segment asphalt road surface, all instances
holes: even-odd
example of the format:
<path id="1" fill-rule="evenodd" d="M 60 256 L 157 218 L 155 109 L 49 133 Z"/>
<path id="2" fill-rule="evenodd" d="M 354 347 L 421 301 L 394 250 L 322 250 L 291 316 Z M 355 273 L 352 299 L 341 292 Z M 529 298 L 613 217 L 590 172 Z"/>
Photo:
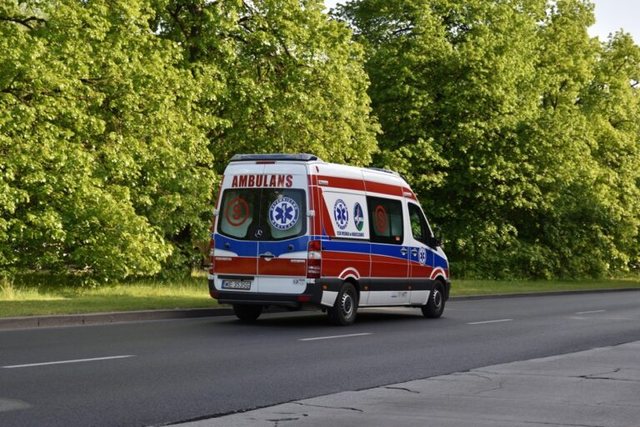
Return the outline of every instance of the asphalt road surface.
<path id="1" fill-rule="evenodd" d="M 449 301 L 443 319 L 425 320 L 417 309 L 362 309 L 355 325 L 345 328 L 331 326 L 320 312 L 265 314 L 255 325 L 245 325 L 230 317 L 145 322 L 124 324 L 8 331 L 0 332 L 0 426 L 161 425 L 204 418 L 347 390 L 357 390 L 462 371 L 490 365 L 572 352 L 640 340 L 640 291 L 456 301 Z"/>

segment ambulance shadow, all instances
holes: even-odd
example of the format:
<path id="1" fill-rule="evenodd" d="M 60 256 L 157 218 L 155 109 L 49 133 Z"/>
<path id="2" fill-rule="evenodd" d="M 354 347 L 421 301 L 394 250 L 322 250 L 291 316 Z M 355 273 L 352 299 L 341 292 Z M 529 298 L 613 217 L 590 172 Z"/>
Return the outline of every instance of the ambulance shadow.
<path id="1" fill-rule="evenodd" d="M 249 324 L 256 327 L 293 328 L 301 329 L 322 327 L 323 328 L 337 328 L 329 320 L 326 313 L 320 311 L 303 310 L 293 312 L 273 311 L 269 311 L 267 316 L 262 316 L 254 323 Z M 426 321 L 419 309 L 415 310 L 411 309 L 400 309 L 392 311 L 385 311 L 378 309 L 363 309 L 358 312 L 357 318 L 353 326 L 368 324 L 376 324 L 407 322 Z M 234 319 L 232 322 L 242 323 L 241 321 Z"/>

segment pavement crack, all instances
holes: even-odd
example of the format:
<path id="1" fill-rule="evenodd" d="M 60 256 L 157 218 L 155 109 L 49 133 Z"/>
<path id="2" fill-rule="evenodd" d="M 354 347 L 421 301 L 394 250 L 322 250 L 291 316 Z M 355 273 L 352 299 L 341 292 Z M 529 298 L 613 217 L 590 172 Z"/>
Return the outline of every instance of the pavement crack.
<path id="1" fill-rule="evenodd" d="M 476 391 L 478 392 L 473 393 L 473 395 L 477 395 L 494 391 L 499 390 L 501 390 L 503 387 L 503 383 L 502 381 L 498 381 L 496 386 L 488 388 L 481 390 Z"/>
<path id="2" fill-rule="evenodd" d="M 420 392 L 415 390 L 412 390 L 408 388 L 400 387 L 389 386 L 385 386 L 384 389 L 395 390 L 399 390 L 409 392 L 409 393 L 420 394 Z"/>
<path id="3" fill-rule="evenodd" d="M 579 378 L 586 379 L 598 379 L 602 380 L 625 381 L 634 381 L 632 380 L 625 379 L 619 378 L 614 378 L 607 375 L 609 375 L 614 374 L 620 372 L 622 368 L 617 368 L 613 370 L 605 372 L 579 376 Z"/>
<path id="4" fill-rule="evenodd" d="M 274 427 L 279 427 L 281 422 L 296 421 L 297 421 L 304 417 L 308 417 L 308 414 L 300 414 L 300 416 L 291 417 L 285 418 L 267 419 L 266 421 L 274 423 Z"/>
<path id="5" fill-rule="evenodd" d="M 303 406 L 315 407 L 319 408 L 332 409 L 339 409 L 353 411 L 361 413 L 364 413 L 364 411 L 360 409 L 357 408 L 347 407 L 325 406 L 321 405 L 316 405 L 307 403 L 297 402 L 292 402 L 292 403 Z"/>
<path id="6" fill-rule="evenodd" d="M 489 381 L 493 381 L 493 378 L 488 376 L 482 375 L 476 372 L 464 372 L 466 373 L 461 373 L 461 375 L 466 375 L 476 377 Z"/>

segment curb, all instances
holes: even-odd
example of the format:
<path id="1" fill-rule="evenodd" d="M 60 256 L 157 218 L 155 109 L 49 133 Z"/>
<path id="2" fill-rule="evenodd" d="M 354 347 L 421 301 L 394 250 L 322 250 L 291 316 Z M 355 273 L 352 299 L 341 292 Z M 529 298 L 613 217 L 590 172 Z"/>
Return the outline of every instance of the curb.
<path id="1" fill-rule="evenodd" d="M 5 318 L 0 318 L 0 330 L 25 329 L 70 326 L 93 325 L 156 320 L 179 319 L 197 318 L 232 315 L 234 310 L 224 307 L 222 308 L 186 309 L 164 310 L 152 310 L 121 312 L 93 313 L 70 315 L 59 315 Z"/>
<path id="2" fill-rule="evenodd" d="M 227 316 L 233 315 L 233 310 L 227 306 L 218 308 L 155 310 L 136 311 L 122 312 L 93 313 L 70 315 L 59 315 L 0 318 L 0 331 L 22 329 L 28 329 L 71 326 L 96 325 L 119 323 L 158 320 L 183 319 L 208 317 Z M 606 289 L 526 293 L 450 297 L 454 301 L 516 298 L 523 297 L 541 297 L 576 294 L 593 294 L 617 292 L 640 292 L 640 288 L 622 288 L 618 289 Z"/>

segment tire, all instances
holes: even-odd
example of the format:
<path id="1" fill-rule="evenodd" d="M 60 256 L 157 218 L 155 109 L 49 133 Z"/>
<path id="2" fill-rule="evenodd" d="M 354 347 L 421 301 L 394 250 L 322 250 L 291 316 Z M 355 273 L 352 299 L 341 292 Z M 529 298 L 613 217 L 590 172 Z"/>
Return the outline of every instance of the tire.
<path id="1" fill-rule="evenodd" d="M 357 292 L 353 284 L 346 282 L 344 282 L 339 292 L 333 307 L 328 309 L 328 316 L 331 322 L 340 326 L 346 326 L 351 324 L 355 321 L 358 305 L 358 297 Z"/>
<path id="2" fill-rule="evenodd" d="M 233 309 L 235 314 L 241 321 L 246 322 L 255 322 L 262 312 L 264 306 L 258 305 L 234 304 Z"/>
<path id="3" fill-rule="evenodd" d="M 428 318 L 439 318 L 443 314 L 445 306 L 445 298 L 443 285 L 438 281 L 434 286 L 430 294 L 426 305 L 422 306 L 421 309 L 424 316 Z"/>

